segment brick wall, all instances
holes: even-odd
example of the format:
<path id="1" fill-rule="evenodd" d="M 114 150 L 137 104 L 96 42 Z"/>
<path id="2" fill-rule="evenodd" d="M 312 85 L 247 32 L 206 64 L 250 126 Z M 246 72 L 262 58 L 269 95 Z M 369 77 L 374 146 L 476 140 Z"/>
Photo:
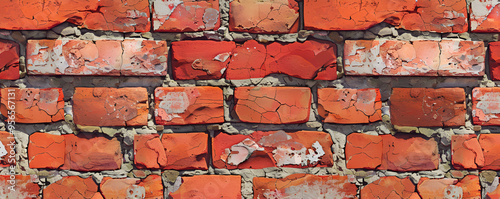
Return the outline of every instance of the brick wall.
<path id="1" fill-rule="evenodd" d="M 499 198 L 500 140 L 500 87 L 496 87 L 500 78 L 500 3 L 495 0 L 372 0 L 365 1 L 337 0 L 296 1 L 292 0 L 199 0 L 13 0 L 3 2 L 0 11 L 0 142 L 0 198 L 84 198 L 89 199 L 138 198 L 406 198 Z"/>

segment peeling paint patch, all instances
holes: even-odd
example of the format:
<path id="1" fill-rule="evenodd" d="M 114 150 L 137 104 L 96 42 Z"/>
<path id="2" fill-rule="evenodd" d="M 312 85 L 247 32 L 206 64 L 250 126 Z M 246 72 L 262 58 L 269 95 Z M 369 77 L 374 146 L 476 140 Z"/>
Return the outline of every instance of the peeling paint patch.
<path id="1" fill-rule="evenodd" d="M 120 68 L 120 72 L 122 76 L 165 76 L 167 73 L 167 65 L 168 49 L 166 41 L 137 40 L 124 40 L 122 43 L 123 49 L 123 53 L 122 57 L 123 61 Z"/>
<path id="2" fill-rule="evenodd" d="M 500 88 L 474 88 L 472 92 L 473 96 L 473 101 L 472 112 L 474 124 L 481 125 L 500 125 Z"/>
<path id="3" fill-rule="evenodd" d="M 39 185 L 35 183 L 30 175 L 14 175 L 16 182 L 15 190 L 9 189 L 11 187 L 11 183 L 9 181 L 11 176 L 5 175 L 0 175 L 0 198 L 11 199 L 22 199 L 20 198 L 29 199 L 36 199 L 40 197 L 39 195 L 40 189 Z M 49 191 L 48 186 L 45 190 Z"/>
<path id="4" fill-rule="evenodd" d="M 471 32 L 496 32 L 500 31 L 500 20 L 499 16 L 500 10 L 500 2 L 495 0 L 472 0 L 470 7 L 470 16 Z"/>
<path id="5" fill-rule="evenodd" d="M 160 32 L 191 32 L 209 30 L 214 30 L 219 29 L 220 25 L 219 0 L 205 0 L 201 1 L 187 0 L 152 0 L 153 14 L 153 30 Z"/>

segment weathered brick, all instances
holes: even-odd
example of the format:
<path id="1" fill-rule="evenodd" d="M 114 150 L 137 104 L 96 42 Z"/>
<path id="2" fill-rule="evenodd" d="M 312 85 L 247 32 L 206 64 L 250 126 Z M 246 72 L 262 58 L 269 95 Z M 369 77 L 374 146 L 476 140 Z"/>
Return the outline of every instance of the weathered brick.
<path id="1" fill-rule="evenodd" d="M 476 135 L 472 134 L 473 135 L 453 135 L 452 138 L 451 148 L 452 152 L 452 165 L 457 169 L 476 169 L 481 168 L 484 164 L 484 158 L 482 150 Z"/>
<path id="2" fill-rule="evenodd" d="M 164 147 L 161 142 L 158 134 L 138 134 L 134 136 L 134 163 L 137 168 L 142 169 L 158 169 L 167 166 L 167 159 Z"/>
<path id="3" fill-rule="evenodd" d="M 0 167 L 7 167 L 11 165 L 15 165 L 16 164 L 16 160 L 15 155 L 16 154 L 15 147 L 17 143 L 15 140 L 14 135 L 6 131 L 0 131 Z"/>
<path id="4" fill-rule="evenodd" d="M 347 136 L 347 139 L 345 149 L 346 166 L 350 169 L 374 169 L 381 165 L 382 160 L 383 148 L 382 136 L 364 134 L 360 133 L 352 133 Z"/>
<path id="5" fill-rule="evenodd" d="M 472 0 L 470 7 L 470 23 L 472 32 L 500 32 L 500 2 L 493 0 Z"/>
<path id="6" fill-rule="evenodd" d="M 393 176 L 389 176 L 387 177 L 383 177 L 367 185 L 361 189 L 360 194 L 361 198 L 392 198 L 396 199 L 401 198 L 401 199 L 406 198 L 410 198 L 415 191 L 415 186 L 408 177 L 401 179 L 397 177 Z"/>
<path id="7" fill-rule="evenodd" d="M 344 53 L 345 57 L 345 69 L 347 75 L 400 76 L 483 76 L 485 67 L 484 61 L 485 55 L 484 43 L 481 41 L 459 41 L 451 40 L 435 41 L 419 40 L 410 42 L 408 41 L 384 40 L 347 40 L 345 43 Z"/>
<path id="8" fill-rule="evenodd" d="M 434 138 L 425 138 L 419 135 L 414 135 L 404 134 L 395 136 L 389 135 L 382 135 L 383 143 L 383 150 L 381 166 L 378 168 L 381 170 L 404 171 L 410 171 L 433 170 L 438 169 L 439 159 L 440 161 L 437 143 Z"/>
<path id="9" fill-rule="evenodd" d="M 257 123 L 281 124 L 302 123 L 309 121 L 311 98 L 311 92 L 309 88 L 305 87 L 237 87 L 234 92 L 235 102 L 234 110 L 242 122 Z"/>
<path id="10" fill-rule="evenodd" d="M 500 142 L 500 135 L 496 134 L 481 134 L 479 137 L 479 143 L 482 149 L 482 150 L 484 157 L 484 166 L 480 169 L 487 170 L 500 170 L 500 145 L 497 144 Z"/>
<path id="11" fill-rule="evenodd" d="M 1 103 L 0 110 L 3 116 L 9 117 L 8 111 L 15 110 L 15 117 L 14 121 L 18 123 L 49 123 L 64 120 L 64 108 L 63 93 L 61 88 L 50 88 L 44 89 L 26 88 L 22 89 L 16 88 L 1 88 Z"/>
<path id="12" fill-rule="evenodd" d="M 324 118 L 323 122 L 332 123 L 352 124 L 359 123 L 368 123 L 381 120 L 381 109 L 382 105 L 380 92 L 379 89 L 345 89 L 325 88 L 321 88 L 317 90 L 318 96 L 318 112 L 321 117 Z"/>
<path id="13" fill-rule="evenodd" d="M 474 88 L 472 92 L 473 102 L 472 110 L 473 120 L 474 124 L 481 125 L 500 125 L 500 88 L 494 87 L 496 88 Z"/>
<path id="14" fill-rule="evenodd" d="M 177 170 L 207 170 L 208 168 L 207 161 L 209 160 L 208 147 L 208 135 L 205 133 L 176 133 L 172 134 L 163 134 L 161 140 L 166 152 L 167 163 L 164 169 Z"/>
<path id="15" fill-rule="evenodd" d="M 65 154 L 66 144 L 63 136 L 37 132 L 30 135 L 29 140 L 28 150 L 29 166 L 31 168 L 41 168 L 56 169 L 63 165 L 65 161 Z"/>
<path id="16" fill-rule="evenodd" d="M 146 32 L 150 30 L 150 26 L 149 17 L 150 17 L 149 4 L 147 0 L 128 0 L 124 1 L 120 0 L 55 0 L 47 1 L 28 0 L 24 1 L 8 1 L 3 4 L 3 11 L 0 15 L 0 29 L 19 30 L 47 30 L 66 21 L 77 25 L 81 28 L 97 30 L 107 30 L 123 32 Z"/>
<path id="17" fill-rule="evenodd" d="M 120 69 L 121 75 L 126 76 L 165 76 L 167 73 L 167 65 L 168 49 L 166 41 L 139 40 L 135 39 L 129 39 L 122 42 L 123 50 L 123 62 Z"/>
<path id="18" fill-rule="evenodd" d="M 191 0 L 152 0 L 153 14 L 153 27 L 155 31 L 164 32 L 188 32 L 210 30 L 217 30 L 220 26 L 219 0 L 203 0 L 199 1 Z"/>
<path id="19" fill-rule="evenodd" d="M 286 33 L 297 32 L 299 20 L 299 6 L 296 1 L 280 0 L 267 0 L 263 1 L 251 0 L 238 0 L 230 2 L 229 17 L 229 30 L 237 32 L 266 33 L 271 33 L 275 34 L 280 33 Z"/>
<path id="20" fill-rule="evenodd" d="M 489 60 L 490 76 L 492 80 L 500 80 L 500 42 L 490 42 L 488 47 L 489 49 Z"/>
<path id="21" fill-rule="evenodd" d="M 466 111 L 465 102 L 465 93 L 463 88 L 441 88 L 437 89 L 427 88 L 393 88 L 391 97 L 390 98 L 391 106 L 390 104 L 391 122 L 393 125 L 404 126 L 418 126 L 429 127 L 452 126 L 460 126 L 465 125 L 465 115 Z"/>
<path id="22" fill-rule="evenodd" d="M 481 198 L 481 188 L 479 184 L 479 178 L 473 175 L 469 175 L 460 180 L 451 178 L 437 179 L 430 179 L 425 177 L 421 178 L 418 184 L 417 189 L 419 195 L 423 198 Z"/>
<path id="23" fill-rule="evenodd" d="M 136 178 L 124 178 L 116 179 L 109 177 L 104 177 L 101 182 L 100 187 L 101 192 L 104 198 L 133 198 L 156 199 L 163 199 L 163 187 L 161 177 L 157 175 L 151 175 L 146 178 L 141 180 Z"/>
<path id="24" fill-rule="evenodd" d="M 224 122 L 223 98 L 223 94 L 221 89 L 217 87 L 204 87 L 160 87 L 155 89 L 155 119 L 157 124 L 164 125 L 176 125 L 199 124 L 220 123 Z"/>
<path id="25" fill-rule="evenodd" d="M 327 30 L 365 30 L 381 22 L 387 22 L 399 28 L 410 30 L 445 32 L 466 32 L 468 28 L 467 17 L 467 6 L 466 2 L 459 0 L 445 0 L 437 3 L 431 0 L 426 0 L 412 1 L 408 0 L 400 1 L 394 1 L 372 0 L 360 2 L 356 1 L 343 0 L 327 1 L 328 0 L 315 1 L 309 0 L 304 2 L 304 24 L 306 29 Z"/>
<path id="26" fill-rule="evenodd" d="M 115 170 L 121 168 L 122 161 L 123 157 L 121 151 L 120 142 L 115 138 L 109 139 L 103 136 L 98 135 L 84 134 L 80 133 L 78 136 L 71 134 L 63 135 L 66 143 L 65 164 L 60 168 L 64 170 L 89 171 Z"/>
<path id="27" fill-rule="evenodd" d="M 287 133 L 283 131 L 270 131 L 266 132 L 260 131 L 256 131 L 249 135 L 230 135 L 221 133 L 212 139 L 212 154 L 213 164 L 216 168 L 239 169 L 260 169 L 270 167 L 297 167 L 301 168 L 312 167 L 328 167 L 333 165 L 332 153 L 331 148 L 333 142 L 330 135 L 324 132 L 306 131 L 302 131 Z"/>
<path id="28" fill-rule="evenodd" d="M 198 176 L 186 177 L 182 177 L 182 183 L 178 190 L 169 194 L 169 198 L 175 199 L 190 198 L 224 198 L 222 199 L 231 198 L 241 198 L 241 176 L 231 175 L 196 175 Z"/>
<path id="29" fill-rule="evenodd" d="M 40 199 L 39 194 L 40 188 L 38 184 L 34 183 L 32 176 L 18 175 L 14 175 L 15 182 L 11 180 L 11 176 L 7 175 L 0 175 L 0 198 L 11 199 Z"/>
<path id="30" fill-rule="evenodd" d="M 98 191 L 98 186 L 91 177 L 86 178 L 82 178 L 78 176 L 68 176 L 66 177 L 62 177 L 62 179 L 55 182 L 46 187 L 43 191 L 43 198 L 73 198 L 92 199 L 96 195 L 100 195 Z"/>
<path id="31" fill-rule="evenodd" d="M 19 66 L 19 44 L 13 41 L 0 39 L 0 79 L 13 80 L 19 79 L 20 75 Z"/>
<path id="32" fill-rule="evenodd" d="M 253 178 L 253 182 L 254 198 L 340 198 L 344 199 L 351 198 L 356 198 L 357 190 L 356 185 L 349 182 L 347 176 L 338 176 L 334 175 L 324 176 L 319 176 L 307 174 L 293 174 L 281 179 L 258 177 Z"/>
<path id="33" fill-rule="evenodd" d="M 76 87 L 73 97 L 73 113 L 74 123 L 78 125 L 89 126 L 140 126 L 147 125 L 147 119 L 149 110 L 147 89 L 145 88 L 134 87 L 126 88 L 116 88 L 94 87 L 90 88 L 80 87 Z"/>

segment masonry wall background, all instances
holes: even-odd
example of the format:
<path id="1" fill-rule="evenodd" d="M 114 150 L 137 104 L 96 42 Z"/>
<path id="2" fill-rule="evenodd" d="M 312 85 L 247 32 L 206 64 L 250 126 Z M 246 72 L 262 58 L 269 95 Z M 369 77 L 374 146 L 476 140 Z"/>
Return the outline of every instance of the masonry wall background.
<path id="1" fill-rule="evenodd" d="M 17 1 L 3 1 L 0 16 L 0 63 L 1 105 L 0 140 L 5 148 L 0 147 L 0 198 L 353 198 L 498 198 L 500 193 L 498 171 L 500 167 L 499 141 L 500 91 L 498 87 L 500 60 L 500 4 L 490 0 L 411 0 L 327 1 L 241 0 L 237 1 L 125 0 L 75 0 Z M 13 192 L 11 176 L 14 172 L 16 180 Z M 13 109 L 16 123 L 9 122 Z"/>

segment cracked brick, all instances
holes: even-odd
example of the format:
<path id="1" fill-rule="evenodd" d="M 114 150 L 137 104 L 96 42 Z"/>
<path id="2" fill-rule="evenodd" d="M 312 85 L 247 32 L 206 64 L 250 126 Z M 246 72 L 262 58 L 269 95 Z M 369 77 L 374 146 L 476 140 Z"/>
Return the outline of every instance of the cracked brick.
<path id="1" fill-rule="evenodd" d="M 458 179 L 449 178 L 435 179 L 430 179 L 426 177 L 421 178 L 417 186 L 417 190 L 419 194 L 422 198 L 462 198 L 463 194 L 463 189 L 455 184 L 458 184 Z"/>
<path id="2" fill-rule="evenodd" d="M 322 176 L 306 174 L 293 174 L 281 179 L 258 177 L 254 177 L 253 182 L 254 198 L 340 198 L 345 199 L 352 198 L 356 198 L 357 188 L 355 184 L 350 183 L 347 176 L 338 176 L 336 175 Z"/>
<path id="3" fill-rule="evenodd" d="M 383 144 L 381 136 L 364 134 L 360 133 L 352 133 L 347 136 L 347 140 L 345 148 L 346 167 L 350 169 L 375 169 L 382 163 Z"/>
<path id="4" fill-rule="evenodd" d="M 73 111 L 74 123 L 78 125 L 89 126 L 142 126 L 147 125 L 147 119 L 149 110 L 147 89 L 138 87 L 122 88 L 116 88 L 94 87 L 93 88 L 77 87 L 75 90 L 73 97 Z"/>
<path id="5" fill-rule="evenodd" d="M 299 6 L 297 2 L 292 0 L 267 0 L 263 1 L 251 0 L 238 0 L 230 2 L 229 17 L 229 30 L 238 32 L 267 33 L 277 34 L 282 33 L 292 33 L 298 31 L 299 13 Z"/>
<path id="6" fill-rule="evenodd" d="M 474 175 L 468 175 L 463 178 L 459 180 L 459 181 L 456 185 L 457 187 L 461 187 L 463 191 L 463 197 L 461 198 L 468 199 L 477 199 L 481 198 L 481 189 L 480 180 L 478 176 Z"/>
<path id="7" fill-rule="evenodd" d="M 220 21 L 219 0 L 202 0 L 198 1 L 194 0 L 152 0 L 153 14 L 153 25 L 154 31 L 163 32 L 189 32 L 211 30 L 217 30 L 220 26 Z"/>
<path id="8" fill-rule="evenodd" d="M 472 112 L 473 120 L 474 124 L 487 126 L 492 125 L 500 125 L 500 88 L 474 88 L 472 91 Z"/>
<path id="9" fill-rule="evenodd" d="M 190 177 L 182 177 L 182 183 L 178 190 L 169 194 L 169 198 L 175 199 L 190 198 L 219 198 L 226 199 L 241 198 L 241 176 L 235 175 L 197 175 Z"/>
<path id="10" fill-rule="evenodd" d="M 101 182 L 100 187 L 101 192 L 104 198 L 133 198 L 156 199 L 163 199 L 163 187 L 161 177 L 157 175 L 149 175 L 146 179 L 128 178 L 121 178 L 117 179 L 109 177 L 104 177 Z"/>
<path id="11" fill-rule="evenodd" d="M 481 134 L 479 137 L 479 143 L 482 149 L 482 150 L 484 157 L 484 166 L 480 169 L 487 170 L 500 170 L 500 145 L 497 144 L 500 142 L 500 135 L 496 134 Z"/>
<path id="12" fill-rule="evenodd" d="M 476 134 L 470 135 L 453 135 L 452 138 L 451 148 L 452 152 L 452 164 L 454 168 L 459 169 L 476 169 L 481 168 L 484 164 L 484 159 L 483 152 L 479 143 Z"/>
<path id="13" fill-rule="evenodd" d="M 8 117 L 8 111 L 12 111 L 11 107 L 14 107 L 15 115 L 15 123 L 50 123 L 64 120 L 64 108 L 63 93 L 61 88 L 48 88 L 44 89 L 26 88 L 21 89 L 19 88 L 1 88 L 1 103 L 0 110 L 3 116 Z"/>
<path id="14" fill-rule="evenodd" d="M 382 105 L 380 92 L 379 89 L 346 89 L 324 88 L 320 88 L 318 91 L 318 112 L 321 117 L 324 118 L 323 122 L 332 123 L 352 124 L 359 123 L 368 123 L 382 120 L 381 119 L 381 109 Z"/>
<path id="15" fill-rule="evenodd" d="M 167 159 L 164 147 L 160 140 L 159 135 L 155 134 L 138 134 L 134 136 L 134 163 L 137 168 L 142 169 L 158 169 L 167 165 Z"/>
<path id="16" fill-rule="evenodd" d="M 205 133 L 177 133 L 173 134 L 163 134 L 161 140 L 166 153 L 167 163 L 163 169 L 176 170 L 207 170 L 208 168 L 207 161 L 209 161 L 208 146 L 208 135 Z"/>
<path id="17" fill-rule="evenodd" d="M 317 30 L 365 30 L 381 22 L 386 22 L 399 28 L 403 28 L 409 30 L 442 32 L 466 32 L 468 28 L 467 15 L 467 5 L 465 1 L 457 0 L 445 0 L 438 3 L 431 0 L 424 0 L 414 1 L 410 0 L 398 1 L 388 1 L 376 0 L 360 1 L 338 0 L 332 1 L 324 0 L 316 1 L 308 0 L 304 2 L 304 24 L 306 29 Z"/>
<path id="18" fill-rule="evenodd" d="M 242 122 L 255 123 L 281 124 L 302 123 L 309 121 L 311 98 L 311 90 L 306 87 L 237 87 L 234 92 L 235 102 L 234 111 Z"/>
<path id="19" fill-rule="evenodd" d="M 44 1 L 32 0 L 27 0 L 23 1 L 8 1 L 3 3 L 4 11 L 0 15 L 0 28 L 12 30 L 48 30 L 64 22 L 69 22 L 77 25 L 81 28 L 97 30 L 106 30 L 124 32 L 148 32 L 150 29 L 149 17 L 150 19 L 149 2 L 145 0 L 50 0 Z"/>
<path id="20" fill-rule="evenodd" d="M 302 131 L 286 133 L 283 131 L 256 131 L 249 135 L 232 135 L 221 133 L 212 139 L 212 154 L 213 164 L 216 168 L 239 169 L 260 169 L 270 167 L 293 167 L 297 168 L 318 167 L 328 167 L 333 165 L 333 160 L 331 148 L 333 142 L 330 135 L 324 132 L 308 131 Z"/>
<path id="21" fill-rule="evenodd" d="M 500 32 L 500 2 L 495 0 L 471 0 L 470 7 L 470 24 L 472 32 Z"/>
<path id="22" fill-rule="evenodd" d="M 440 88 L 436 89 L 430 88 L 393 88 L 391 97 L 390 98 L 391 106 L 390 104 L 391 122 L 393 125 L 404 126 L 436 127 L 453 126 L 461 126 L 465 125 L 465 115 L 466 111 L 465 100 L 465 92 L 463 88 Z"/>
<path id="23" fill-rule="evenodd" d="M 344 53 L 346 75 L 389 76 L 483 76 L 485 68 L 485 54 L 484 43 L 481 41 L 457 41 L 453 40 L 433 41 L 422 40 L 409 42 L 410 41 L 382 40 L 347 40 L 345 43 Z"/>
<path id="24" fill-rule="evenodd" d="M 55 182 L 47 186 L 43 191 L 43 198 L 74 198 L 91 199 L 94 195 L 98 194 L 98 186 L 91 177 L 86 178 L 82 178 L 78 176 L 65 176 L 67 177 L 62 177 L 62 179 Z"/>
<path id="25" fill-rule="evenodd" d="M 115 138 L 110 139 L 100 135 L 82 134 L 81 132 L 78 136 L 71 134 L 63 135 L 66 143 L 65 164 L 60 168 L 64 170 L 89 171 L 116 170 L 121 168 L 123 157 L 120 142 Z"/>
<path id="26" fill-rule="evenodd" d="M 17 143 L 14 138 L 13 134 L 10 133 L 6 131 L 0 131 L 0 167 L 8 167 L 12 165 L 16 165 L 16 159 L 14 156 L 16 152 L 15 147 Z"/>
<path id="27" fill-rule="evenodd" d="M 490 75 L 492 80 L 500 80 L 500 42 L 490 42 L 488 47 L 489 49 L 489 61 Z"/>
<path id="28" fill-rule="evenodd" d="M 404 171 L 421 171 L 438 169 L 439 161 L 440 161 L 437 143 L 434 138 L 425 138 L 419 135 L 412 135 L 405 134 L 397 136 L 387 135 L 382 135 L 383 143 L 382 161 L 379 170 Z"/>
<path id="29" fill-rule="evenodd" d="M 19 79 L 20 75 L 19 66 L 20 65 L 19 54 L 20 50 L 19 49 L 19 44 L 13 41 L 0 39 L 0 79 L 10 80 L 14 80 Z"/>
<path id="30" fill-rule="evenodd" d="M 221 123 L 224 122 L 223 97 L 222 90 L 218 87 L 210 87 L 203 86 L 199 87 L 160 87 L 155 89 L 155 119 L 157 124 L 164 125 L 176 125 L 199 124 Z"/>
<path id="31" fill-rule="evenodd" d="M 379 198 L 404 199 L 412 197 L 415 191 L 415 186 L 408 177 L 400 179 L 400 178 L 393 176 L 389 176 L 387 177 L 383 177 L 367 185 L 361 189 L 360 194 L 361 198 Z"/>
<path id="32" fill-rule="evenodd" d="M 33 177 L 28 175 L 13 175 L 14 179 L 15 179 L 14 188 L 11 180 L 11 176 L 7 175 L 0 175 L 0 198 L 11 199 L 40 199 L 39 193 L 40 189 L 39 185 L 35 183 Z M 11 189 L 13 186 L 14 190 Z"/>
<path id="33" fill-rule="evenodd" d="M 36 132 L 36 133 L 30 135 L 29 140 L 28 150 L 29 166 L 31 168 L 39 168 L 56 169 L 63 165 L 65 161 L 65 154 L 66 144 L 63 136 L 59 135 L 52 135 L 52 134 Z"/>
<path id="34" fill-rule="evenodd" d="M 130 39 L 122 41 L 123 51 L 123 62 L 120 70 L 122 76 L 165 76 L 167 73 L 167 65 L 168 49 L 166 41 L 159 41 Z"/>

